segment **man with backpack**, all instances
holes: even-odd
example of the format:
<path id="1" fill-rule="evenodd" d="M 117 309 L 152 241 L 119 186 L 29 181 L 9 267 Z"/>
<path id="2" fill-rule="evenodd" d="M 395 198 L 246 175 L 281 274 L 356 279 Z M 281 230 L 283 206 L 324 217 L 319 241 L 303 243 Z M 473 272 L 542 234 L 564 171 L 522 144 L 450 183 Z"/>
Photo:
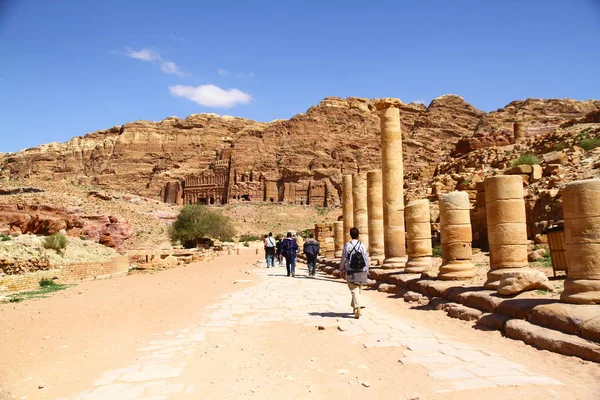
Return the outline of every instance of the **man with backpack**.
<path id="1" fill-rule="evenodd" d="M 274 261 L 275 263 L 276 244 L 275 240 L 272 236 L 272 232 L 269 232 L 268 237 L 266 237 L 264 244 L 267 268 L 271 267 L 275 267 Z"/>
<path id="2" fill-rule="evenodd" d="M 318 241 L 314 237 L 314 233 L 309 233 L 309 239 L 306 240 L 303 245 L 303 252 L 306 256 L 307 264 L 309 272 L 309 276 L 316 276 L 316 265 L 317 257 L 319 253 L 320 249 L 320 245 Z"/>
<path id="3" fill-rule="evenodd" d="M 347 242 L 344 246 L 340 263 L 340 277 L 345 278 L 352 296 L 351 305 L 356 319 L 360 318 L 361 314 L 361 308 L 360 297 L 363 285 L 367 283 L 369 267 L 369 258 L 364 244 L 358 240 L 359 235 L 359 231 L 355 226 L 349 230 L 351 241 Z"/>
<path id="4" fill-rule="evenodd" d="M 297 253 L 299 248 L 295 240 L 292 236 L 292 232 L 288 232 L 286 238 L 282 241 L 281 248 L 281 252 L 286 259 L 287 276 L 295 277 L 295 266 Z"/>

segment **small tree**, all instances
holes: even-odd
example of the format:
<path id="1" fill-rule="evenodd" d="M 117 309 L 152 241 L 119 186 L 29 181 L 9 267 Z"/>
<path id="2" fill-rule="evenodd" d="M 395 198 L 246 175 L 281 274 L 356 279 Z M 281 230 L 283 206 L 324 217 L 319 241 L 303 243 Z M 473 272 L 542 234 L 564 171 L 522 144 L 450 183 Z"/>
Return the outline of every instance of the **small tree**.
<path id="1" fill-rule="evenodd" d="M 180 242 L 184 247 L 189 248 L 195 247 L 200 243 L 201 239 L 209 238 L 213 239 L 226 240 L 232 238 L 235 234 L 235 229 L 230 219 L 218 212 L 201 205 L 186 205 L 182 209 L 176 220 L 169 229 L 169 235 L 172 242 Z"/>

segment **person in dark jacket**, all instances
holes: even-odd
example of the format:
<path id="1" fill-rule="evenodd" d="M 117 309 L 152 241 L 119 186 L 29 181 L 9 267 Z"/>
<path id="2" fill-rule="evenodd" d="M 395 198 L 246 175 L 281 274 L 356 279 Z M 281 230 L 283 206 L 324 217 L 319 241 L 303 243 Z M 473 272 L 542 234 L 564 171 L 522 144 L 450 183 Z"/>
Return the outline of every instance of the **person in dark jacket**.
<path id="1" fill-rule="evenodd" d="M 281 237 L 278 236 L 276 239 L 277 240 L 276 245 L 276 254 L 279 266 L 282 266 L 282 259 L 283 257 L 281 253 L 281 245 L 282 241 Z"/>
<path id="2" fill-rule="evenodd" d="M 349 230 L 351 241 L 347 242 L 344 246 L 340 263 L 340 277 L 345 278 L 352 296 L 351 303 L 354 313 L 356 319 L 360 318 L 362 306 L 361 307 L 360 297 L 363 285 L 367 283 L 369 268 L 369 258 L 364 244 L 358 240 L 359 236 L 359 231 L 355 226 Z"/>
<path id="3" fill-rule="evenodd" d="M 309 233 L 309 239 L 306 240 L 303 245 L 303 252 L 306 256 L 307 264 L 309 272 L 309 276 L 316 276 L 316 265 L 317 257 L 319 253 L 320 249 L 320 245 L 318 241 L 314 237 L 314 233 Z"/>
<path id="4" fill-rule="evenodd" d="M 292 237 L 292 233 L 288 232 L 286 238 L 282 242 L 281 247 L 281 251 L 282 255 L 286 258 L 286 262 L 287 276 L 295 277 L 295 266 L 298 249 L 299 249 L 295 239 Z"/>

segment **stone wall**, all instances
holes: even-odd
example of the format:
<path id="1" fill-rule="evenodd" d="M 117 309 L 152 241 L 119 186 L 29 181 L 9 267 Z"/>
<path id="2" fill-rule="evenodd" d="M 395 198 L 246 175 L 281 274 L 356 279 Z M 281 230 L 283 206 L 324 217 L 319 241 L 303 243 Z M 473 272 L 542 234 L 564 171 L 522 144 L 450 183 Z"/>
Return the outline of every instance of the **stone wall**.
<path id="1" fill-rule="evenodd" d="M 12 274 L 0 273 L 0 293 L 7 292 L 14 292 L 39 289 L 39 280 L 45 278 L 49 279 L 58 278 L 55 283 L 66 284 L 74 283 L 86 279 L 93 279 L 110 275 L 126 273 L 129 268 L 128 257 L 119 256 L 108 262 L 98 263 L 87 263 L 73 264 L 53 267 L 48 269 L 40 269 L 18 274 Z"/>

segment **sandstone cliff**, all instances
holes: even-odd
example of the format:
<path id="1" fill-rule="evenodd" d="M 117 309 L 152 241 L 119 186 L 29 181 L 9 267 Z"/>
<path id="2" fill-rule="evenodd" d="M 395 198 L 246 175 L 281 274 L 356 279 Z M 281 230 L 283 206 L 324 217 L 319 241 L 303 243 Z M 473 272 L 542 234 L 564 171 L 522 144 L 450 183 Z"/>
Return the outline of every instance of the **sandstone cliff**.
<path id="1" fill-rule="evenodd" d="M 206 170 L 227 152 L 232 172 L 252 171 L 259 179 L 278 182 L 280 191 L 285 182 L 321 182 L 326 188 L 328 206 L 339 203 L 341 174 L 374 168 L 380 165 L 379 120 L 372 101 L 367 99 L 329 97 L 310 109 L 289 119 L 263 123 L 245 119 L 211 114 L 196 114 L 183 119 L 170 117 L 158 122 L 139 121 L 99 131 L 61 143 L 54 143 L 0 156 L 0 176 L 19 179 L 31 177 L 68 181 L 81 184 L 91 184 L 117 190 L 125 190 L 149 197 L 159 195 L 167 182 Z M 404 146 L 405 171 L 408 176 L 427 180 L 432 177 L 438 162 L 448 160 L 458 141 L 466 138 L 477 142 L 479 137 L 487 137 L 478 148 L 501 144 L 517 119 L 525 123 L 527 136 L 540 135 L 567 121 L 600 109 L 600 101 L 579 101 L 564 99 L 514 101 L 505 107 L 490 113 L 478 110 L 457 95 L 445 95 L 433 100 L 427 107 L 421 104 L 403 104 L 401 112 Z"/>

